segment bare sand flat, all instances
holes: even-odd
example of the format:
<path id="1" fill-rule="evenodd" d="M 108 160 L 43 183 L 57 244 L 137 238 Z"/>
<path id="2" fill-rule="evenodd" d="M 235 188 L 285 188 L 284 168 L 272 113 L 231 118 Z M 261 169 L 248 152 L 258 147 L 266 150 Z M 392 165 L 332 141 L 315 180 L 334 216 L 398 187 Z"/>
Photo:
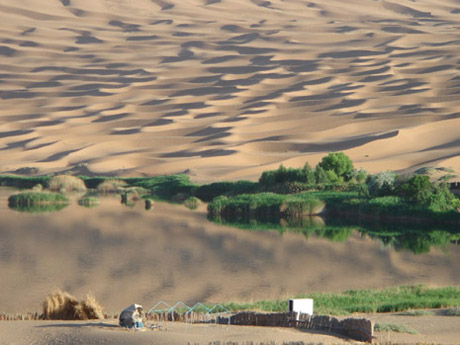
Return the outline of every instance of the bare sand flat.
<path id="1" fill-rule="evenodd" d="M 141 0 L 135 1 L 113 0 L 100 1 L 80 0 L 4 0 L 0 5 L 0 124 L 1 173 L 27 166 L 38 167 L 42 173 L 68 170 L 84 162 L 93 174 L 145 175 L 188 172 L 195 181 L 203 181 L 257 177 L 262 171 L 280 165 L 299 166 L 308 160 L 313 166 L 327 152 L 341 150 L 347 153 L 357 165 L 372 172 L 389 169 L 408 170 L 424 165 L 460 167 L 459 129 L 460 77 L 458 66 L 460 12 L 456 0 L 378 1 L 356 0 L 263 1 L 253 0 Z"/>
<path id="2" fill-rule="evenodd" d="M 337 335 L 324 333 L 316 331 L 307 331 L 285 328 L 214 325 L 193 325 L 175 322 L 176 323 L 160 324 L 162 330 L 139 332 L 127 331 L 117 326 L 116 320 L 107 320 L 103 321 L 16 321 L 0 322 L 0 344 L 34 345 L 66 344 L 71 345 L 75 344 L 146 345 L 155 344 L 160 345 L 219 344 L 244 345 L 249 344 L 278 345 L 296 342 L 306 345 L 340 345 L 365 344 Z M 456 345 L 460 344 L 459 336 L 460 322 L 460 317 L 436 316 L 411 317 L 392 314 L 366 315 L 376 322 L 402 324 L 410 327 L 419 333 L 413 334 L 390 332 L 376 332 L 375 337 L 376 344 L 433 344 Z"/>

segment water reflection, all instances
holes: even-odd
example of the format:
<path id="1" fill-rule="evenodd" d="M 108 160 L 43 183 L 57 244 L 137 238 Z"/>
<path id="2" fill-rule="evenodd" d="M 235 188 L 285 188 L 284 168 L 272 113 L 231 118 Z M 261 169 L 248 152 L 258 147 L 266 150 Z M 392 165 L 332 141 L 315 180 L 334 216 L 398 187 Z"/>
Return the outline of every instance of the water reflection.
<path id="1" fill-rule="evenodd" d="M 460 231 L 454 227 L 445 229 L 436 228 L 419 224 L 383 223 L 379 223 L 378 220 L 366 219 L 358 219 L 351 217 L 322 217 L 316 216 L 310 217 L 306 216 L 287 219 L 269 220 L 247 219 L 243 221 L 235 222 L 227 221 L 220 219 L 210 219 L 219 224 L 223 224 L 248 230 L 275 230 L 281 233 L 290 232 L 303 234 L 307 239 L 313 236 L 320 238 L 324 238 L 334 242 L 344 242 L 350 238 L 355 231 L 362 236 L 366 236 L 379 241 L 387 247 L 393 248 L 396 250 L 406 249 L 415 254 L 421 254 L 428 253 L 432 247 L 437 247 L 446 251 L 449 244 L 458 244 L 460 237 Z"/>
<path id="2" fill-rule="evenodd" d="M 44 204 L 22 205 L 9 205 L 9 208 L 15 211 L 31 213 L 47 213 L 60 211 L 67 207 L 69 205 L 67 204 L 60 203 L 56 204 Z"/>
<path id="3" fill-rule="evenodd" d="M 380 287 L 434 282 L 438 285 L 460 285 L 460 246 L 446 244 L 448 254 L 435 248 L 423 255 L 416 255 L 406 250 L 396 251 L 373 239 L 370 232 L 364 236 L 351 226 L 345 230 L 330 225 L 330 221 L 316 218 L 302 221 L 311 224 L 303 229 L 304 222 L 297 230 L 278 223 L 279 231 L 245 231 L 207 221 L 205 205 L 201 205 L 195 212 L 183 206 L 157 202 L 150 211 L 146 211 L 144 202 L 138 202 L 132 207 L 121 206 L 119 197 L 100 197 L 100 207 L 89 209 L 78 205 L 79 195 L 70 201 L 70 205 L 59 212 L 47 213 L 17 213 L 8 208 L 7 199 L 11 191 L 0 190 L 0 305 L 0 312 L 21 312 L 38 310 L 44 297 L 56 288 L 64 288 L 78 297 L 92 291 L 109 312 L 118 312 L 127 305 L 138 302 L 147 308 L 162 300 L 171 304 L 180 301 L 192 304 L 199 302 L 215 303 L 234 300 L 253 300 L 282 298 L 308 292 Z"/>

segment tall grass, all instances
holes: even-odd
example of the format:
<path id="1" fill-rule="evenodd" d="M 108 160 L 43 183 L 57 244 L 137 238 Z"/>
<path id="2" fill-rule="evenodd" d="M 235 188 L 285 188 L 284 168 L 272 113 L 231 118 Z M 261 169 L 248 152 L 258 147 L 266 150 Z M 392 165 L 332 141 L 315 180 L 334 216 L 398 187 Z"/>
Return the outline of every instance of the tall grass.
<path id="1" fill-rule="evenodd" d="M 72 320 L 104 319 L 103 309 L 92 294 L 88 294 L 85 300 L 79 302 L 75 297 L 64 291 L 60 290 L 57 290 L 50 295 L 46 297 L 43 303 L 43 319 Z"/>
<path id="2" fill-rule="evenodd" d="M 340 293 L 312 293 L 293 296 L 295 298 L 314 298 L 315 313 L 322 314 L 345 315 L 356 312 L 369 313 L 392 312 L 399 312 L 407 310 L 420 309 L 431 309 L 452 307 L 460 304 L 460 287 L 431 288 L 419 285 L 420 286 L 404 286 L 379 290 L 372 289 L 366 290 L 350 290 Z M 222 304 L 227 308 L 233 311 L 248 310 L 257 310 L 277 312 L 287 311 L 288 301 L 286 300 L 264 301 L 259 301 L 251 303 L 228 303 Z"/>
<path id="3" fill-rule="evenodd" d="M 52 178 L 49 182 L 49 189 L 54 191 L 65 192 L 82 191 L 86 191 L 86 186 L 83 180 L 77 177 L 69 175 L 57 175 Z"/>
<path id="4" fill-rule="evenodd" d="M 67 203 L 68 199 L 63 195 L 58 193 L 40 192 L 24 192 L 20 193 L 11 195 L 8 199 L 9 206 L 11 207 L 26 206 L 30 206 L 42 204 L 46 204 Z"/>
<path id="5" fill-rule="evenodd" d="M 250 219 L 265 220 L 274 220 L 286 217 L 286 218 L 304 216 L 318 213 L 325 207 L 323 202 L 308 195 L 300 195 L 293 196 L 270 193 L 260 193 L 256 194 L 244 194 L 229 198 L 222 196 L 214 199 L 208 206 L 208 214 L 211 219 L 217 219 L 236 221 L 246 221 Z"/>
<path id="6" fill-rule="evenodd" d="M 123 188 L 127 186 L 127 182 L 123 180 L 117 179 L 109 179 L 104 181 L 97 186 L 97 191 L 100 193 L 116 193 L 120 192 L 124 189 Z"/>

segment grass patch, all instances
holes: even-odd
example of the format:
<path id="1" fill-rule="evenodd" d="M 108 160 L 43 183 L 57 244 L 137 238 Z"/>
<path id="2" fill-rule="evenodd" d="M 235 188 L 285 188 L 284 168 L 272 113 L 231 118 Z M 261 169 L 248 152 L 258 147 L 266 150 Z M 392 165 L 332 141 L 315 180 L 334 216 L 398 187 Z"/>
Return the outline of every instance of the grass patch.
<path id="1" fill-rule="evenodd" d="M 340 293 L 315 293 L 298 295 L 291 297 L 298 298 L 313 298 L 315 306 L 315 313 L 319 314 L 348 315 L 355 312 L 366 313 L 393 312 L 400 312 L 408 310 L 421 309 L 434 309 L 452 307 L 460 304 L 460 287 L 430 288 L 421 286 L 404 286 L 379 290 L 374 289 L 362 290 L 350 290 Z M 276 312 L 282 312 L 287 310 L 288 304 L 287 299 L 283 300 L 267 301 L 259 301 L 252 303 L 227 303 L 222 305 L 233 311 L 250 310 L 256 310 Z"/>
<path id="2" fill-rule="evenodd" d="M 35 213 L 46 212 L 58 211 L 64 208 L 68 205 L 68 199 L 64 195 L 56 193 L 42 192 L 22 192 L 24 193 L 15 194 L 11 195 L 8 199 L 8 206 L 13 209 L 18 211 L 25 212 Z"/>
<path id="3" fill-rule="evenodd" d="M 376 323 L 374 326 L 374 331 L 381 332 L 387 332 L 391 331 L 400 333 L 417 334 L 418 334 L 418 332 L 410 327 L 402 324 L 388 323 Z"/>

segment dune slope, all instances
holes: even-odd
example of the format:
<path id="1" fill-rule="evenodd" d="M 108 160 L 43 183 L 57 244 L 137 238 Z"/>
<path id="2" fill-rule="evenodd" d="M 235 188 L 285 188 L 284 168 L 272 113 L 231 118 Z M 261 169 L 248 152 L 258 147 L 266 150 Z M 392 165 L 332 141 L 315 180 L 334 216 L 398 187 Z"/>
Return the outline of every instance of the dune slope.
<path id="1" fill-rule="evenodd" d="M 83 164 L 94 174 L 106 173 L 134 175 L 188 172 L 197 181 L 257 177 L 261 171 L 280 165 L 299 166 L 307 160 L 313 165 L 327 152 L 341 150 L 349 154 L 357 166 L 373 171 L 388 169 L 408 170 L 425 165 L 460 167 L 459 106 L 460 96 L 459 49 L 460 11 L 456 0 L 383 1 L 259 0 L 109 0 L 101 1 L 79 0 L 4 0 L 0 5 L 0 146 L 2 156 L 1 173 L 27 166 L 39 167 L 41 173 L 68 170 Z"/>

